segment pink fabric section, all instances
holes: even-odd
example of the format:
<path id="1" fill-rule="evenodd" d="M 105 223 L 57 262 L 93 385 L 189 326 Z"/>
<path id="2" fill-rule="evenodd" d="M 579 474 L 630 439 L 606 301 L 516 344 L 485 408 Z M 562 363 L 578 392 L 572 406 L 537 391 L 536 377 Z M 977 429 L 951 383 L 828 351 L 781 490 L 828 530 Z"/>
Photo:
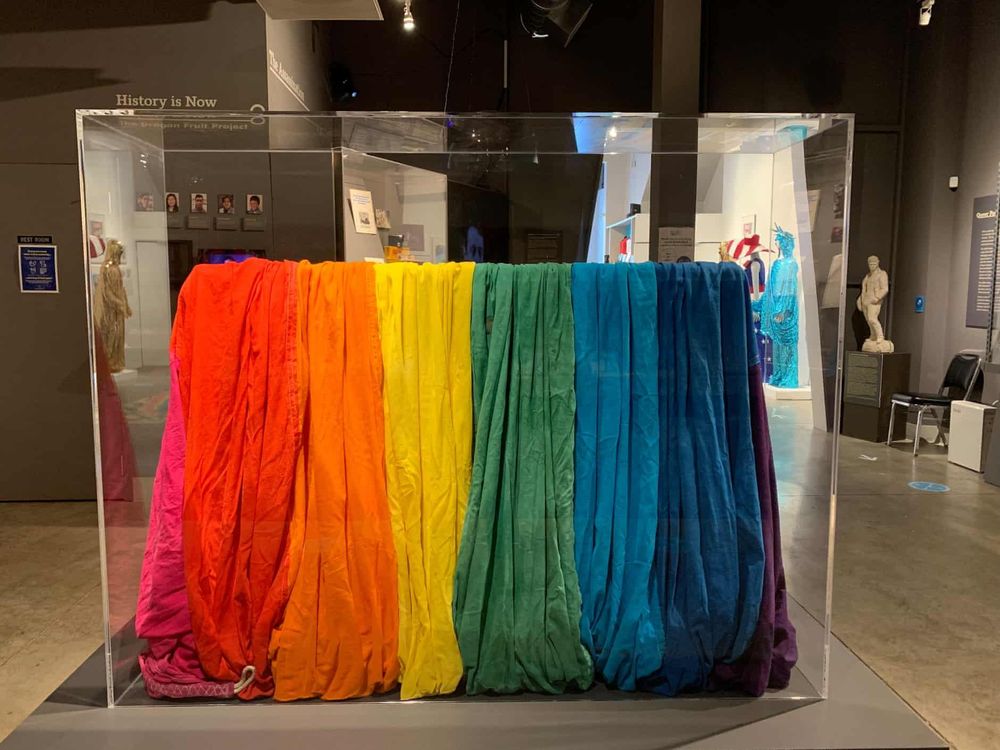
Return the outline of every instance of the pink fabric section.
<path id="1" fill-rule="evenodd" d="M 135 623 L 138 636 L 148 641 L 148 648 L 139 658 L 147 693 L 155 698 L 233 697 L 233 684 L 208 680 L 202 669 L 196 652 L 186 591 L 183 556 L 182 523 L 186 439 L 178 379 L 178 362 L 171 356 L 169 402 L 158 467 L 154 483 L 146 548 L 143 563 Z"/>
<path id="2" fill-rule="evenodd" d="M 103 495 L 105 500 L 124 501 L 130 502 L 134 501 L 133 482 L 135 472 L 135 459 L 129 429 L 115 381 L 110 371 L 100 335 L 95 335 L 95 356 L 97 379 Z"/>

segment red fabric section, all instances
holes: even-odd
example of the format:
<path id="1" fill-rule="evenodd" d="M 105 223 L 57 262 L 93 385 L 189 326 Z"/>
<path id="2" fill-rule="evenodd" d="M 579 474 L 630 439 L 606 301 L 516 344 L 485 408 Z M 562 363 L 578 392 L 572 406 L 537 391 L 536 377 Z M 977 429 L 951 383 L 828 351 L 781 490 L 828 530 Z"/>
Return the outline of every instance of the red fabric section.
<path id="1" fill-rule="evenodd" d="M 292 485 L 299 440 L 295 350 L 296 309 L 295 264 L 251 259 L 241 263 L 196 267 L 181 291 L 171 346 L 179 364 L 179 384 L 186 431 L 183 524 L 184 569 L 196 648 L 205 673 L 214 680 L 238 682 L 245 667 L 254 666 L 256 677 L 238 696 L 245 700 L 274 693 L 268 660 L 268 643 L 272 630 L 280 618 L 288 595 L 287 533 L 292 507 Z"/>

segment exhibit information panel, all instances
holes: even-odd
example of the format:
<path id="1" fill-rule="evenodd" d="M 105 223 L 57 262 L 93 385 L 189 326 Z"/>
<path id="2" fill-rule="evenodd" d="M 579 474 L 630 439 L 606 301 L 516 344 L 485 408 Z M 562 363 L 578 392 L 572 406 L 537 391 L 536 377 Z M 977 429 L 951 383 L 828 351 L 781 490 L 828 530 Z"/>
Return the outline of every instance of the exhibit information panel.
<path id="1" fill-rule="evenodd" d="M 98 476 L 109 706 L 195 699 L 220 701 L 374 698 L 388 703 L 422 698 L 621 699 L 800 700 L 825 697 L 827 686 L 844 302 L 853 119 L 843 115 L 662 118 L 644 114 L 513 115 L 192 113 L 124 111 L 79 111 L 82 206 Z"/>

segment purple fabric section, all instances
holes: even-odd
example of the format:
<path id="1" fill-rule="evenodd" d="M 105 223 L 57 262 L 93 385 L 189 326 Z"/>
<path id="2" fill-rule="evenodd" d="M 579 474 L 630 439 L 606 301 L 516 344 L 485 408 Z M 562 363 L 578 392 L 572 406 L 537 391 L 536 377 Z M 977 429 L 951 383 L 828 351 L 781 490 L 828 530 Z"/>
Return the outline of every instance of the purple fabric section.
<path id="1" fill-rule="evenodd" d="M 767 688 L 778 689 L 787 687 L 797 657 L 796 632 L 788 616 L 787 596 L 781 549 L 779 512 L 775 474 L 760 365 L 755 363 L 749 370 L 750 416 L 765 553 L 765 568 L 763 592 L 756 629 L 750 645 L 742 657 L 730 664 L 719 663 L 714 666 L 711 684 L 714 689 L 736 688 L 755 696 L 762 695 Z"/>
<path id="2" fill-rule="evenodd" d="M 147 691 L 153 698 L 216 697 L 233 697 L 233 684 L 210 681 L 202 670 L 194 645 L 183 564 L 182 521 L 186 436 L 178 380 L 178 361 L 171 356 L 169 402 L 159 461 L 154 482 L 146 547 L 144 555 L 135 623 L 138 636 L 148 641 L 148 647 L 139 659 Z"/>

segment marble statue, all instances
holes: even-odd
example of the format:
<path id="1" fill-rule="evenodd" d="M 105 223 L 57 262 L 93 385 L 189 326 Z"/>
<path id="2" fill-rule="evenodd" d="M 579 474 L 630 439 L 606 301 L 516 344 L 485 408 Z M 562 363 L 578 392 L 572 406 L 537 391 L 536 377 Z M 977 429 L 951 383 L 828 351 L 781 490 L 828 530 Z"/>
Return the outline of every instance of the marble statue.
<path id="1" fill-rule="evenodd" d="M 863 280 L 861 292 L 856 301 L 857 309 L 863 313 L 870 329 L 870 337 L 862 344 L 862 351 L 884 353 L 890 353 L 894 351 L 894 344 L 885 338 L 879 318 L 882 302 L 888 292 L 888 277 L 886 272 L 880 268 L 880 261 L 878 257 L 873 255 L 867 259 L 869 272 Z"/>

